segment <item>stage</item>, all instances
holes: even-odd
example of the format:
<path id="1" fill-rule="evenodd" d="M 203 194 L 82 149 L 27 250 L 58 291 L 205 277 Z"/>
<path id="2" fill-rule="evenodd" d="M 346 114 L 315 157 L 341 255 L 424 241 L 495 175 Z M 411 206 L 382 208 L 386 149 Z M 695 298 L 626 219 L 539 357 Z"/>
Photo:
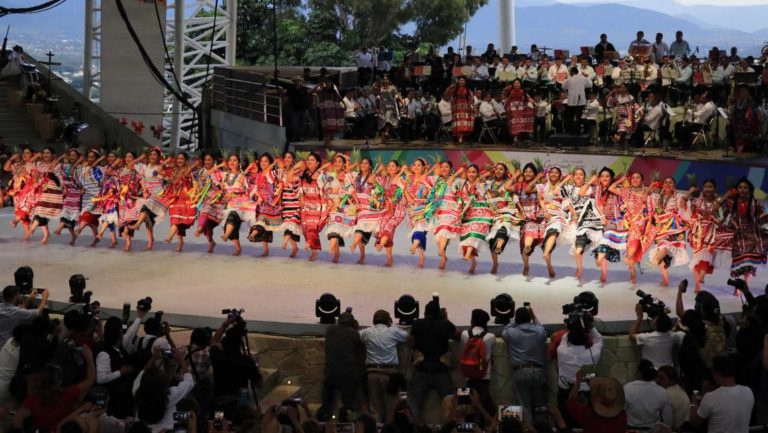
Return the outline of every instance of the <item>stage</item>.
<path id="1" fill-rule="evenodd" d="M 49 287 L 55 309 L 65 308 L 69 294 L 68 281 L 71 274 L 81 273 L 88 277 L 87 288 L 109 313 L 118 315 L 124 301 L 134 305 L 140 297 L 152 296 L 154 310 L 163 310 L 174 325 L 185 326 L 215 325 L 221 322 L 221 308 L 243 308 L 250 330 L 291 335 L 310 335 L 323 333 L 314 316 L 314 300 L 324 292 L 331 292 L 341 299 L 342 308 L 351 307 L 361 325 L 370 325 L 374 311 L 380 309 L 392 310 L 394 300 L 404 293 L 410 293 L 420 301 L 422 310 L 436 290 L 451 320 L 458 325 L 468 325 L 472 308 L 489 309 L 489 299 L 501 293 L 510 293 L 519 307 L 527 300 L 543 323 L 555 325 L 562 322 L 561 305 L 571 302 L 574 295 L 585 290 L 593 291 L 600 300 L 599 316 L 607 332 L 627 332 L 634 317 L 635 291 L 639 289 L 656 295 L 674 310 L 677 281 L 691 276 L 687 266 L 671 268 L 671 287 L 659 288 L 659 272 L 646 263 L 636 285 L 629 285 L 626 267 L 622 264 L 611 264 L 608 285 L 598 283 L 599 273 L 591 258 L 585 258 L 585 273 L 581 282 L 573 278 L 574 264 L 566 246 L 558 246 L 554 255 L 558 277 L 549 280 L 540 250 L 533 253 L 530 279 L 521 276 L 522 264 L 517 244 L 511 244 L 501 256 L 499 274 L 490 276 L 490 258 L 487 250 L 480 253 L 476 275 L 467 274 L 468 263 L 460 259 L 457 242 L 450 244 L 448 270 L 438 271 L 436 249 L 430 236 L 425 269 L 419 269 L 413 256 L 408 253 L 408 228 L 404 225 L 398 228 L 395 243 L 395 265 L 391 268 L 384 267 L 385 256 L 369 247 L 366 265 L 356 265 L 357 255 L 344 248 L 340 264 L 333 264 L 324 250 L 316 263 L 307 262 L 308 253 L 302 249 L 297 259 L 290 259 L 276 239 L 267 258 L 260 257 L 261 246 L 244 241 L 243 255 L 233 258 L 231 244 L 219 243 L 214 254 L 206 254 L 207 244 L 200 238 L 188 237 L 184 253 L 161 241 L 168 229 L 167 220 L 157 224 L 155 250 L 146 252 L 145 232 L 137 234 L 133 253 L 122 252 L 122 245 L 110 250 L 108 236 L 95 248 L 88 247 L 92 239 L 86 231 L 75 247 L 68 246 L 69 236 L 51 236 L 48 245 L 40 245 L 40 231 L 27 243 L 20 241 L 22 230 L 9 227 L 12 209 L 5 208 L 0 211 L 0 272 L 3 276 L 3 285 L 13 284 L 13 272 L 20 266 L 29 265 L 35 270 L 35 287 Z M 705 288 L 720 298 L 722 312 L 740 312 L 741 302 L 725 284 L 728 271 L 720 270 L 706 280 Z M 752 286 L 760 292 L 768 280 L 768 272 L 761 268 Z M 693 306 L 693 294 L 691 289 L 685 297 L 686 309 Z"/>

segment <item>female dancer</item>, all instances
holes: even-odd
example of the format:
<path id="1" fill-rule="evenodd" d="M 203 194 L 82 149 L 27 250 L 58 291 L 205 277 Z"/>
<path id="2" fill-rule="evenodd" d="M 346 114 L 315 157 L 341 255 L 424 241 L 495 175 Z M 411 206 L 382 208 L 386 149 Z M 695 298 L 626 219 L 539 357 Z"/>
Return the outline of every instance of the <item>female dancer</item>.
<path id="1" fill-rule="evenodd" d="M 392 253 L 395 230 L 405 217 L 406 212 L 406 208 L 403 197 L 404 185 L 402 175 L 407 168 L 406 166 L 400 166 L 399 162 L 395 160 L 390 160 L 386 167 L 386 173 L 382 176 L 377 177 L 377 181 L 383 190 L 385 201 L 386 210 L 382 218 L 379 230 L 376 236 L 377 239 L 376 250 L 386 249 L 386 254 L 387 258 L 385 266 L 391 267 L 393 263 L 393 257 Z"/>
<path id="2" fill-rule="evenodd" d="M 547 182 L 537 186 L 537 194 L 544 217 L 546 223 L 544 231 L 544 236 L 542 248 L 544 257 L 550 278 L 555 278 L 556 274 L 551 259 L 551 255 L 556 245 L 557 240 L 560 234 L 566 228 L 566 215 L 563 204 L 562 185 L 570 179 L 570 175 L 563 177 L 561 169 L 556 166 L 550 168 L 547 174 Z"/>
<path id="3" fill-rule="evenodd" d="M 281 213 L 281 228 L 284 232 L 282 247 L 285 250 L 290 242 L 291 250 L 290 258 L 295 258 L 298 252 L 298 243 L 302 234 L 301 225 L 300 174 L 304 167 L 304 161 L 296 163 L 296 158 L 294 153 L 290 151 L 286 151 L 278 162 L 280 168 L 279 175 L 280 181 L 282 188 L 281 200 L 282 204 Z"/>
<path id="4" fill-rule="evenodd" d="M 183 152 L 178 152 L 175 158 L 175 166 L 170 172 L 168 178 L 169 182 L 163 193 L 163 202 L 168 204 L 170 219 L 170 231 L 164 242 L 169 243 L 177 236 L 178 241 L 177 252 L 181 252 L 183 249 L 186 230 L 194 225 L 196 214 L 196 210 L 190 196 L 194 182 L 191 173 L 197 167 L 197 163 L 190 165 L 188 162 L 188 155 Z"/>
<path id="5" fill-rule="evenodd" d="M 480 175 L 478 167 L 471 164 L 467 169 L 467 178 L 459 192 L 464 202 L 461 223 L 460 250 L 465 261 L 470 261 L 469 273 L 474 274 L 476 267 L 476 258 L 478 254 L 478 249 L 484 244 L 490 230 L 494 215 L 492 210 L 488 205 L 485 184 Z"/>
<path id="6" fill-rule="evenodd" d="M 402 102 L 402 98 L 397 89 L 390 81 L 388 75 L 384 75 L 382 79 L 381 84 L 375 83 L 373 87 L 373 92 L 379 96 L 378 100 L 378 127 L 381 132 L 381 140 L 383 144 L 389 139 L 391 130 L 398 128 L 400 117 L 399 106 Z"/>
<path id="7" fill-rule="evenodd" d="M 428 200 L 436 205 L 436 226 L 433 232 L 438 248 L 440 259 L 439 270 L 445 269 L 447 262 L 447 247 L 450 240 L 457 238 L 461 233 L 461 208 L 460 197 L 457 193 L 463 183 L 463 179 L 456 179 L 464 172 L 464 167 L 460 167 L 456 173 L 452 173 L 454 167 L 450 161 L 446 160 L 435 165 L 434 171 L 439 171 L 439 175 L 435 177 L 430 177 L 430 181 L 434 186 Z"/>
<path id="8" fill-rule="evenodd" d="M 142 179 L 142 186 L 144 197 L 141 203 L 139 216 L 135 224 L 131 226 L 131 230 L 137 230 L 142 224 L 146 224 L 148 242 L 146 249 L 151 250 L 154 244 L 154 236 L 153 227 L 156 222 L 166 214 L 168 209 L 167 204 L 162 198 L 163 187 L 163 183 L 166 177 L 166 171 L 165 163 L 162 159 L 162 154 L 160 149 L 156 147 L 150 150 L 147 164 L 141 163 L 137 164 L 136 168 Z"/>
<path id="9" fill-rule="evenodd" d="M 463 142 L 464 136 L 472 133 L 474 128 L 475 110 L 472 91 L 466 87 L 466 77 L 460 76 L 455 84 L 451 84 L 444 92 L 444 99 L 451 101 L 451 110 L 453 121 L 453 134 L 457 139 L 459 143 Z"/>
<path id="10" fill-rule="evenodd" d="M 343 131 L 345 127 L 344 110 L 341 97 L 337 88 L 327 77 L 323 77 L 313 91 L 318 94 L 319 101 L 318 104 L 318 109 L 320 113 L 321 125 L 323 133 L 324 146 L 328 147 L 335 133 Z"/>
<path id="11" fill-rule="evenodd" d="M 527 277 L 529 273 L 529 259 L 536 245 L 543 240 L 545 227 L 543 215 L 537 193 L 537 185 L 539 181 L 544 175 L 543 173 L 537 173 L 537 168 L 531 163 L 527 163 L 523 169 L 521 179 L 512 185 L 511 191 L 519 196 L 519 201 L 524 213 L 524 221 L 522 229 L 522 236 L 520 242 L 520 248 L 524 266 L 523 271 L 523 275 Z M 505 189 L 510 189 L 505 186 Z"/>
<path id="12" fill-rule="evenodd" d="M 534 126 L 534 117 L 535 113 L 533 109 L 529 104 L 533 104 L 533 99 L 523 90 L 521 79 L 515 79 L 512 83 L 504 92 L 506 116 L 508 130 L 511 137 L 513 137 L 513 143 L 517 143 L 521 134 L 525 134 L 529 137 L 533 134 Z"/>
<path id="13" fill-rule="evenodd" d="M 411 255 L 419 254 L 418 266 L 423 268 L 425 262 L 426 236 L 428 228 L 427 213 L 427 199 L 433 186 L 429 177 L 426 173 L 427 164 L 423 159 L 417 158 L 411 166 L 411 174 L 407 177 L 404 193 L 407 201 L 408 207 L 409 224 L 411 228 L 411 238 L 412 244 L 410 249 Z"/>
<path id="14" fill-rule="evenodd" d="M 104 176 L 104 172 L 99 165 L 105 157 L 97 149 L 91 149 L 86 152 L 86 160 L 79 171 L 79 177 L 78 182 L 82 189 L 83 193 L 81 204 L 82 209 L 78 220 L 79 224 L 74 233 L 79 236 L 85 227 L 89 227 L 92 232 L 94 240 L 91 245 L 93 247 L 99 242 L 100 238 L 98 234 L 98 224 L 100 216 L 99 209 L 95 201 L 101 190 L 101 182 Z"/>
<path id="15" fill-rule="evenodd" d="M 696 185 L 692 186 L 683 204 L 690 213 L 690 228 L 688 234 L 688 241 L 693 251 L 693 255 L 690 266 L 696 284 L 695 289 L 696 293 L 701 292 L 701 287 L 704 282 L 705 275 L 711 275 L 716 267 L 722 267 L 730 257 L 730 250 L 734 234 L 723 225 L 725 213 L 722 204 L 716 193 L 716 185 L 714 179 L 708 179 L 703 182 L 700 193 Z"/>
<path id="16" fill-rule="evenodd" d="M 14 219 L 8 223 L 15 228 L 20 221 L 24 229 L 24 237 L 27 237 L 31 220 L 30 216 L 34 203 L 34 191 L 35 183 L 33 177 L 34 168 L 37 157 L 29 146 L 23 146 L 21 152 L 21 156 L 15 154 L 4 163 L 4 171 L 12 173 L 13 177 L 11 185 L 6 194 L 13 197 L 14 209 Z"/>
<path id="17" fill-rule="evenodd" d="M 34 171 L 36 180 L 35 199 L 35 203 L 31 214 L 33 219 L 28 232 L 25 236 L 23 240 L 28 241 L 38 227 L 42 227 L 43 235 L 41 240 L 41 244 L 46 244 L 50 235 L 48 224 L 50 219 L 59 217 L 63 206 L 64 194 L 62 182 L 58 177 L 55 172 L 58 162 L 53 152 L 53 148 L 45 147 L 42 152 L 42 160 L 36 162 Z"/>
<path id="18" fill-rule="evenodd" d="M 195 234 L 196 238 L 204 234 L 208 242 L 208 253 L 213 253 L 216 245 L 213 239 L 213 231 L 218 226 L 221 221 L 225 200 L 220 185 L 223 181 L 223 177 L 220 168 L 227 164 L 216 165 L 216 159 L 212 153 L 206 152 L 203 156 L 203 167 L 199 169 L 195 175 L 197 189 L 195 199 L 193 203 L 198 210 L 199 208 L 198 225 Z"/>
<path id="19" fill-rule="evenodd" d="M 265 257 L 269 255 L 269 244 L 273 239 L 273 232 L 279 230 L 281 226 L 281 210 L 280 201 L 282 184 L 281 186 L 277 171 L 273 169 L 275 163 L 272 155 L 264 152 L 258 160 L 259 170 L 254 183 L 257 209 L 256 222 L 251 228 L 251 232 L 249 236 L 250 241 L 263 243 L 264 250 L 260 257 Z"/>
<path id="20" fill-rule="evenodd" d="M 365 264 L 365 248 L 374 232 L 378 232 L 381 223 L 385 213 L 384 196 L 383 190 L 377 188 L 376 177 L 373 172 L 372 161 L 368 158 L 362 158 L 359 165 L 359 171 L 355 173 L 350 173 L 352 182 L 352 194 L 357 210 L 354 228 L 354 239 L 350 249 L 353 253 L 357 247 L 360 251 L 360 257 L 357 264 Z"/>
<path id="21" fill-rule="evenodd" d="M 623 182 L 623 176 L 616 179 L 613 171 L 609 168 L 603 166 L 597 177 L 593 177 L 590 183 L 595 186 L 595 204 L 602 221 L 603 234 L 598 246 L 592 251 L 601 270 L 600 283 L 607 283 L 607 262 L 616 263 L 621 259 L 620 252 L 626 249 L 628 231 L 623 223 L 621 198 L 616 192 L 619 183 Z"/>
<path id="22" fill-rule="evenodd" d="M 82 192 L 77 182 L 79 168 L 78 167 L 82 160 L 82 156 L 80 150 L 76 148 L 72 148 L 67 151 L 67 162 L 60 164 L 57 168 L 57 175 L 62 181 L 65 193 L 62 210 L 60 216 L 60 224 L 54 233 L 59 236 L 65 228 L 70 232 L 71 238 L 69 245 L 74 245 L 76 240 L 75 229 L 75 223 L 80 214 L 81 208 L 81 198 Z"/>
<path id="23" fill-rule="evenodd" d="M 99 227 L 97 237 L 97 242 L 102 238 L 107 230 L 110 230 L 111 243 L 109 248 L 114 248 L 117 244 L 117 237 L 116 233 L 119 223 L 118 207 L 120 188 L 117 175 L 120 162 L 114 152 L 108 152 L 106 156 L 107 167 L 104 171 L 104 176 L 101 183 L 101 189 L 98 195 L 94 200 L 96 204 L 97 213 L 100 215 L 99 220 Z"/>
<path id="24" fill-rule="evenodd" d="M 651 221 L 649 213 L 649 190 L 643 183 L 644 178 L 641 172 L 633 172 L 628 179 L 624 178 L 624 187 L 612 186 L 611 191 L 621 197 L 624 209 L 624 224 L 628 228 L 626 262 L 629 268 L 630 281 L 633 285 L 636 281 L 636 266 L 641 260 L 648 245 L 647 231 Z"/>
<path id="25" fill-rule="evenodd" d="M 518 197 L 514 194 L 510 194 L 509 190 L 513 190 L 514 180 L 520 175 L 519 171 L 510 176 L 507 165 L 499 162 L 494 166 L 492 179 L 487 182 L 486 189 L 487 202 L 494 214 L 493 222 L 490 228 L 487 238 L 491 252 L 492 264 L 491 274 L 496 274 L 498 270 L 498 257 L 504 250 L 506 245 L 510 238 L 520 239 L 520 225 L 522 221 L 523 210 L 519 203 Z"/>
<path id="26" fill-rule="evenodd" d="M 766 265 L 766 245 L 768 245 L 768 239 L 761 227 L 768 218 L 761 203 L 754 197 L 754 186 L 748 179 L 742 178 L 736 185 L 737 194 L 731 209 L 731 225 L 734 231 L 733 244 L 733 257 L 731 267 L 731 278 L 740 278 L 747 281 L 750 276 L 755 276 L 757 265 Z"/>
<path id="27" fill-rule="evenodd" d="M 329 207 L 329 213 L 326 232 L 333 263 L 338 263 L 340 259 L 340 248 L 345 246 L 344 239 L 352 234 L 356 210 L 351 202 L 351 176 L 348 176 L 348 160 L 343 154 L 336 154 L 333 158 L 333 172 L 323 174 L 321 186 Z"/>
<path id="28" fill-rule="evenodd" d="M 225 242 L 232 239 L 234 247 L 233 256 L 239 256 L 242 250 L 239 238 L 239 233 L 242 222 L 255 223 L 255 203 L 249 199 L 250 186 L 245 174 L 241 169 L 241 163 L 238 155 L 234 154 L 229 156 L 227 163 L 227 171 L 222 180 L 221 186 L 226 202 L 224 213 L 226 216 L 224 232 L 220 239 Z"/>
<path id="29" fill-rule="evenodd" d="M 327 220 L 328 212 L 328 204 L 323 195 L 320 183 L 322 158 L 316 153 L 312 151 L 306 159 L 306 168 L 303 172 L 300 179 L 301 191 L 301 212 L 300 216 L 301 228 L 305 238 L 307 250 L 311 250 L 311 254 L 307 261 L 312 262 L 316 260 L 318 253 L 321 249 L 321 246 L 319 234 L 323 229 Z"/>
<path id="30" fill-rule="evenodd" d="M 127 252 L 132 249 L 132 239 L 134 235 L 134 231 L 129 227 L 137 221 L 139 212 L 138 201 L 142 198 L 141 182 L 141 178 L 136 169 L 136 164 L 141 162 L 145 155 L 137 159 L 134 152 L 128 151 L 123 155 L 122 166 L 117 171 L 119 189 L 118 202 L 118 224 L 120 235 L 123 239 L 124 245 L 123 250 Z"/>
<path id="31" fill-rule="evenodd" d="M 567 232 L 571 238 L 572 244 L 571 254 L 575 256 L 576 266 L 575 278 L 580 279 L 583 273 L 583 255 L 589 246 L 596 246 L 601 239 L 603 227 L 602 219 L 594 199 L 593 188 L 586 181 L 586 171 L 582 168 L 577 168 L 572 172 L 574 183 L 563 185 L 562 190 L 562 196 L 569 202 L 567 206 L 571 216 L 570 221 L 570 227 Z"/>
<path id="32" fill-rule="evenodd" d="M 653 213 L 653 225 L 651 233 L 655 244 L 649 253 L 653 264 L 658 266 L 662 275 L 661 287 L 666 287 L 669 283 L 668 267 L 683 264 L 688 263 L 688 255 L 686 250 L 685 239 L 688 228 L 683 222 L 680 212 L 684 205 L 684 196 L 677 192 L 675 180 L 668 176 L 662 181 L 661 191 L 651 194 Z"/>

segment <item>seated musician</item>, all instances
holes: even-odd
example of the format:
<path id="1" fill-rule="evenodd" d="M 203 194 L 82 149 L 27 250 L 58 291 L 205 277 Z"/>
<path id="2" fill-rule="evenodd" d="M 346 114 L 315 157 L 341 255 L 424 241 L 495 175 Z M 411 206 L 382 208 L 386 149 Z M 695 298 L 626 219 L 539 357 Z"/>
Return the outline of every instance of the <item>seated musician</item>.
<path id="1" fill-rule="evenodd" d="M 542 55 L 541 59 L 538 65 L 538 69 L 539 85 L 543 87 L 548 87 L 551 83 L 548 73 L 551 65 L 550 64 L 547 55 Z"/>
<path id="2" fill-rule="evenodd" d="M 616 50 L 612 43 L 608 42 L 608 38 L 606 34 L 600 34 L 600 41 L 594 48 L 595 55 L 597 59 L 598 63 L 602 63 L 604 59 L 604 52 L 616 52 Z"/>
<path id="3" fill-rule="evenodd" d="M 597 126 L 598 115 L 601 108 L 596 92 L 591 91 L 587 93 L 587 103 L 581 117 L 581 132 L 590 136 L 591 137 Z"/>
<path id="4" fill-rule="evenodd" d="M 568 77 L 568 69 L 561 58 L 555 58 L 555 64 L 549 67 L 548 73 L 548 77 L 549 81 L 555 85 L 558 89 L 561 88 L 564 83 Z"/>
<path id="5" fill-rule="evenodd" d="M 719 63 L 717 67 L 713 72 L 713 85 L 724 86 L 729 86 L 731 82 L 733 76 L 736 71 L 736 67 L 731 63 L 727 57 L 724 56 L 719 59 Z"/>
<path id="6" fill-rule="evenodd" d="M 586 77 L 590 80 L 595 80 L 595 72 L 593 68 L 589 64 L 589 59 L 585 56 L 581 56 L 579 59 L 579 73 Z"/>
<path id="7" fill-rule="evenodd" d="M 376 135 L 377 127 L 376 104 L 375 95 L 371 95 L 370 88 L 366 87 L 359 90 L 356 102 L 360 109 L 358 112 L 358 123 L 360 123 L 360 132 L 364 138 L 371 138 Z"/>
<path id="8" fill-rule="evenodd" d="M 714 103 L 710 100 L 710 95 L 706 90 L 698 94 L 696 106 L 692 109 L 687 109 L 685 113 L 685 120 L 675 125 L 675 137 L 679 148 L 685 150 L 689 149 L 692 145 L 693 133 L 702 130 L 702 128 L 716 113 L 717 108 Z"/>
<path id="9" fill-rule="evenodd" d="M 488 69 L 489 79 L 491 79 L 495 78 L 495 74 L 497 69 L 500 65 L 501 61 L 500 56 L 496 55 L 492 57 L 491 62 L 488 66 Z"/>
<path id="10" fill-rule="evenodd" d="M 629 46 L 628 51 L 629 55 L 635 55 L 640 47 L 649 46 L 652 44 L 644 38 L 644 32 L 639 30 L 636 34 L 636 39 L 631 42 Z"/>
<path id="11" fill-rule="evenodd" d="M 489 43 L 486 50 L 481 56 L 484 60 L 487 63 L 491 62 L 493 58 L 498 56 L 498 54 L 493 43 Z"/>
<path id="12" fill-rule="evenodd" d="M 678 76 L 677 65 L 673 64 L 669 56 L 667 55 L 662 57 L 661 62 L 659 69 L 660 73 L 660 85 L 664 88 L 672 85 L 674 79 Z"/>
<path id="13" fill-rule="evenodd" d="M 688 88 L 691 86 L 691 82 L 693 71 L 691 66 L 690 61 L 687 57 L 683 57 L 680 62 L 680 66 L 678 69 L 678 76 L 674 80 L 674 84 L 680 88 Z"/>
<path id="14" fill-rule="evenodd" d="M 403 121 L 403 133 L 402 138 L 405 142 L 421 136 L 421 134 L 423 123 L 423 108 L 420 95 L 411 89 L 407 94 L 407 104 L 405 107 Z"/>
<path id="15" fill-rule="evenodd" d="M 600 96 L 604 95 L 607 90 L 605 89 L 610 89 L 613 85 L 612 72 L 614 68 L 609 58 L 605 57 L 602 62 L 595 67 L 595 85 L 599 88 L 599 92 Z"/>
<path id="16" fill-rule="evenodd" d="M 450 130 L 452 121 L 451 102 L 444 94 L 438 104 L 438 110 L 442 126 Z"/>
<path id="17" fill-rule="evenodd" d="M 534 142 L 543 142 L 547 136 L 546 121 L 551 107 L 547 100 L 542 98 L 542 94 L 536 92 L 533 96 L 535 113 L 534 122 Z"/>
<path id="18" fill-rule="evenodd" d="M 504 120 L 505 116 L 505 107 L 503 97 L 503 92 L 494 92 L 493 96 L 492 103 L 496 112 L 499 114 L 500 119 Z"/>
<path id="19" fill-rule="evenodd" d="M 644 58 L 643 63 L 637 65 L 637 71 L 639 72 L 640 82 L 640 90 L 645 93 L 649 88 L 653 88 L 656 83 L 658 76 L 658 70 L 656 65 L 652 61 L 651 57 L 649 56 Z"/>
<path id="20" fill-rule="evenodd" d="M 539 77 L 537 68 L 533 66 L 530 58 L 528 58 L 524 61 L 523 65 L 519 71 L 519 76 L 522 81 L 523 87 L 527 92 L 532 92 L 538 85 Z"/>
<path id="21" fill-rule="evenodd" d="M 508 56 L 504 56 L 501 61 L 501 64 L 497 68 L 495 72 L 495 79 L 501 83 L 505 86 L 513 81 L 517 78 L 517 68 L 510 63 Z"/>
<path id="22" fill-rule="evenodd" d="M 500 131 L 504 124 L 501 119 L 500 114 L 496 109 L 490 93 L 486 93 L 483 97 L 483 101 L 480 105 L 479 110 L 482 122 L 489 127 Z"/>
<path id="23" fill-rule="evenodd" d="M 748 59 L 741 59 L 738 64 L 736 68 L 736 73 L 754 73 L 755 71 L 749 64 L 747 60 Z"/>
<path id="24" fill-rule="evenodd" d="M 644 111 L 642 122 L 635 136 L 635 146 L 640 148 L 643 144 L 643 132 L 653 132 L 657 131 L 661 128 L 664 115 L 664 105 L 662 102 L 660 97 L 655 93 L 651 92 L 648 96 L 646 109 Z"/>
<path id="25" fill-rule="evenodd" d="M 469 78 L 469 87 L 473 89 L 482 88 L 480 89 L 485 89 L 485 83 L 489 78 L 489 73 L 488 68 L 481 56 L 476 56 L 472 61 L 471 74 Z"/>
<path id="26" fill-rule="evenodd" d="M 528 56 L 531 60 L 534 65 L 538 65 L 538 64 L 541 60 L 542 53 L 541 52 L 538 48 L 536 44 L 532 44 L 531 47 L 530 52 Z"/>

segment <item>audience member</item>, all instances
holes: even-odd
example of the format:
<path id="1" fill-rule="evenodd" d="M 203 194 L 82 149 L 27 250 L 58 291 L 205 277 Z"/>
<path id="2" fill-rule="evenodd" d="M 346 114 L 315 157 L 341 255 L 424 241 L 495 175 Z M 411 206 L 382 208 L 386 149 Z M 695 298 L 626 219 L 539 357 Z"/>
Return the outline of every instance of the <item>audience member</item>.
<path id="1" fill-rule="evenodd" d="M 246 338 L 244 322 L 237 316 L 229 316 L 217 330 L 212 339 L 209 351 L 213 374 L 213 411 L 223 411 L 225 418 L 230 419 L 238 406 L 250 402 L 252 390 L 258 387 L 262 378 L 257 364 L 251 356 L 243 351 L 243 339 Z M 188 365 L 185 359 L 184 364 Z"/>
<path id="2" fill-rule="evenodd" d="M 589 385 L 590 395 L 586 404 L 580 402 L 579 393 L 583 383 L 585 374 L 584 370 L 579 370 L 570 389 L 567 400 L 567 409 L 570 414 L 582 427 L 583 433 L 625 433 L 627 424 L 627 413 L 624 409 L 625 400 L 624 391 L 618 381 L 612 378 L 597 377 L 590 380 Z"/>
<path id="3" fill-rule="evenodd" d="M 487 325 L 490 318 L 489 314 L 481 309 L 474 309 L 471 314 L 470 329 L 462 332 L 460 338 L 463 347 L 462 368 L 466 370 L 471 370 L 470 377 L 465 370 L 466 386 L 476 391 L 482 405 L 488 413 L 493 413 L 495 408 L 490 391 L 490 383 L 493 359 L 492 355 L 497 336 L 488 331 Z M 468 367 L 464 364 L 465 358 L 470 358 L 473 364 Z M 478 353 L 481 347 L 485 353 Z M 479 358 L 479 365 L 473 362 Z"/>
<path id="4" fill-rule="evenodd" d="M 641 349 L 641 358 L 648 360 L 658 369 L 666 365 L 674 365 L 675 345 L 675 338 L 671 331 L 672 329 L 672 320 L 665 314 L 659 314 L 651 319 L 651 325 L 652 331 L 639 333 L 639 328 L 644 317 L 643 306 L 638 303 L 635 307 L 635 311 L 637 319 L 633 324 L 629 332 L 629 336 L 630 340 L 635 341 Z"/>
<path id="5" fill-rule="evenodd" d="M 318 412 L 318 419 L 325 422 L 333 416 L 336 400 L 336 390 L 340 393 L 343 407 L 350 410 L 358 410 L 360 406 L 363 374 L 363 354 L 366 349 L 357 330 L 358 324 L 351 312 L 347 311 L 340 315 L 336 324 L 327 327 L 325 337 L 325 361 L 322 391 L 322 405 Z"/>
<path id="6" fill-rule="evenodd" d="M 667 365 L 659 368 L 657 378 L 657 382 L 661 387 L 665 388 L 672 410 L 672 419 L 665 419 L 665 423 L 671 427 L 674 431 L 678 431 L 684 422 L 688 421 L 690 400 L 684 389 L 679 384 L 679 380 L 678 375 L 674 367 L 670 365 Z"/>
<path id="7" fill-rule="evenodd" d="M 638 364 L 637 370 L 638 378 L 624 385 L 625 405 L 627 416 L 627 424 L 630 429 L 637 429 L 643 431 L 649 430 L 661 422 L 670 424 L 674 416 L 672 407 L 665 389 L 658 385 L 655 381 L 657 377 L 657 372 L 652 363 L 646 359 L 642 359 Z"/>
<path id="8" fill-rule="evenodd" d="M 13 330 L 20 324 L 30 324 L 34 318 L 41 314 L 46 304 L 49 294 L 47 289 L 43 289 L 42 298 L 36 309 L 27 309 L 33 298 L 29 296 L 22 302 L 19 288 L 15 286 L 6 286 L 3 290 L 3 302 L 0 306 L 0 347 L 4 346 L 7 340 L 11 338 Z"/>
<path id="9" fill-rule="evenodd" d="M 737 366 L 733 355 L 722 355 L 714 358 L 712 370 L 718 388 L 703 395 L 694 395 L 689 414 L 690 421 L 695 426 L 699 426 L 706 422 L 708 433 L 745 433 L 749 431 L 749 423 L 754 403 L 754 395 L 750 389 L 735 382 L 735 375 Z"/>

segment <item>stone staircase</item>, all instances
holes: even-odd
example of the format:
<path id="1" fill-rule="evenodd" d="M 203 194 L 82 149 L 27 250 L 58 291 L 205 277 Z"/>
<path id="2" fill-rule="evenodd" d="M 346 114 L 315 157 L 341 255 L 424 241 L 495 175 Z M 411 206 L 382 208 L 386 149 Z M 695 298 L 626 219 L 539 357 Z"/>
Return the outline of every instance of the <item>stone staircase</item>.
<path id="1" fill-rule="evenodd" d="M 35 132 L 31 122 L 28 118 L 24 106 L 16 108 L 9 108 L 8 103 L 8 92 L 16 87 L 9 82 L 0 80 L 0 136 L 2 136 L 4 142 L 12 148 L 26 143 L 30 144 L 33 148 L 39 150 L 45 143 Z"/>

